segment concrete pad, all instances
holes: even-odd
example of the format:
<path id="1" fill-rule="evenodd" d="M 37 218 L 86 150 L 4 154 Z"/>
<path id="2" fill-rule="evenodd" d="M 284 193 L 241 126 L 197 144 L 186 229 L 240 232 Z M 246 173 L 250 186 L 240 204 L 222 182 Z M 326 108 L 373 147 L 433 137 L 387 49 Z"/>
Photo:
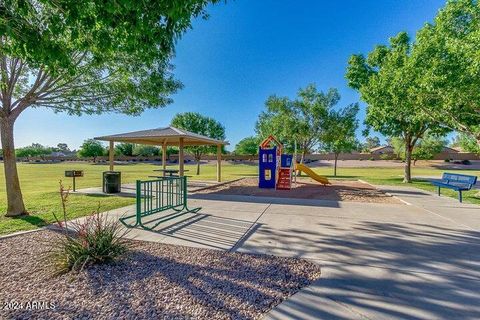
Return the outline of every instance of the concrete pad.
<path id="1" fill-rule="evenodd" d="M 202 207 L 202 211 L 195 213 L 177 213 L 172 210 L 152 215 L 141 219 L 145 226 L 151 228 L 158 222 L 163 222 L 151 230 L 146 230 L 139 227 L 131 228 L 126 236 L 131 239 L 197 247 L 221 250 L 232 250 L 257 230 L 261 225 L 256 221 L 269 205 L 265 204 L 251 204 L 228 202 L 194 200 L 189 202 L 189 208 Z M 135 205 L 104 212 L 114 220 L 119 218 L 135 214 Z M 125 221 L 135 225 L 135 216 Z"/>
<path id="2" fill-rule="evenodd" d="M 425 224 L 380 222 L 348 219 L 339 219 L 324 217 L 285 215 L 269 215 L 270 209 L 258 220 L 260 227 L 238 250 L 242 252 L 250 252 L 337 262 L 352 263 L 420 272 L 451 272 L 473 278 L 480 277 L 480 242 L 473 232 L 460 228 L 453 228 L 446 225 L 440 226 L 433 226 Z M 444 255 L 448 251 L 448 260 Z"/>
<path id="3" fill-rule="evenodd" d="M 461 278 L 444 275 L 405 272 L 400 270 L 341 264 L 322 267 L 322 277 L 309 287 L 296 294 L 270 312 L 265 319 L 477 319 L 480 315 L 480 305 L 478 305 L 478 293 L 479 281 L 467 281 Z"/>
<path id="4" fill-rule="evenodd" d="M 444 196 L 438 196 L 437 194 L 411 187 L 399 186 L 379 186 L 380 189 L 404 200 L 415 206 L 423 209 L 435 215 L 438 215 L 453 222 L 470 228 L 474 230 L 480 230 L 480 206 L 466 203 L 461 203 L 456 199 Z"/>
<path id="5" fill-rule="evenodd" d="M 246 203 L 253 203 L 276 204 L 283 204 L 293 206 L 306 206 L 323 207 L 327 207 L 338 208 L 340 203 L 341 202 L 329 200 L 307 199 L 288 198 L 270 197 L 265 197 L 241 195 L 212 194 L 194 194 L 189 196 L 190 199 L 198 199 L 209 200 L 226 201 Z"/>
<path id="6" fill-rule="evenodd" d="M 480 233 L 476 226 L 480 221 L 479 206 L 461 205 L 448 198 L 443 199 L 417 189 L 408 190 L 389 187 L 388 191 L 412 205 L 343 202 L 295 199 L 265 198 L 247 196 L 195 197 L 189 200 L 189 207 L 201 206 L 202 210 L 195 214 L 185 214 L 160 225 L 153 231 L 134 228 L 128 236 L 137 239 L 223 250 L 306 258 L 322 266 L 322 278 L 309 287 L 304 289 L 278 306 L 267 315 L 267 319 L 479 319 L 480 314 Z M 133 211 L 134 206 L 115 210 L 110 214 L 114 217 Z"/>

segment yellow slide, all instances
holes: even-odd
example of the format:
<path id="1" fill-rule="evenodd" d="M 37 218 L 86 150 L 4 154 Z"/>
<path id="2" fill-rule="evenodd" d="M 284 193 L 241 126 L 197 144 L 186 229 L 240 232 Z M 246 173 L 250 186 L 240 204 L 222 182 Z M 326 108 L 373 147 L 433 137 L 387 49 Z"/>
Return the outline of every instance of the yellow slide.
<path id="1" fill-rule="evenodd" d="M 303 172 L 309 176 L 311 178 L 324 185 L 331 184 L 327 178 L 323 176 L 321 176 L 315 173 L 313 170 L 306 166 L 302 164 L 296 164 L 296 170 L 302 171 Z"/>

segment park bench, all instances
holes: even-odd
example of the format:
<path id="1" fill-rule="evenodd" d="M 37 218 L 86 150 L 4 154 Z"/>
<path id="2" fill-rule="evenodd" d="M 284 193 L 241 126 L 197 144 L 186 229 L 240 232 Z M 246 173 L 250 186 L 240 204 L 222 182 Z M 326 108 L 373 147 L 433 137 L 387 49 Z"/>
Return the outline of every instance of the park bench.
<path id="1" fill-rule="evenodd" d="M 462 202 L 462 191 L 466 191 L 471 190 L 474 185 L 476 184 L 477 178 L 476 176 L 465 175 L 461 174 L 449 173 L 443 173 L 441 181 L 431 181 L 432 184 L 438 187 L 438 195 L 440 195 L 441 188 L 446 188 L 458 191 L 459 195 L 459 202 Z"/>

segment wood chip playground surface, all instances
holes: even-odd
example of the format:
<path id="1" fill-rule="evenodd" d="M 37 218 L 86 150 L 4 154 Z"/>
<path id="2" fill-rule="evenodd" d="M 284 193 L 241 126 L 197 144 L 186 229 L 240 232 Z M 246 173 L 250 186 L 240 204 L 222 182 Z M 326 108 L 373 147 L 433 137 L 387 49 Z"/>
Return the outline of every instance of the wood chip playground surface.
<path id="1" fill-rule="evenodd" d="M 347 201 L 373 203 L 380 203 L 403 204 L 400 200 L 385 193 L 371 185 L 357 180 L 330 180 L 331 185 L 324 186 L 308 178 L 298 178 L 296 185 L 292 182 L 292 190 L 262 189 L 258 187 L 258 178 L 245 178 L 229 183 L 211 187 L 207 189 L 197 191 L 195 194 L 212 194 L 241 195 L 271 197 L 324 200 L 337 201 Z"/>

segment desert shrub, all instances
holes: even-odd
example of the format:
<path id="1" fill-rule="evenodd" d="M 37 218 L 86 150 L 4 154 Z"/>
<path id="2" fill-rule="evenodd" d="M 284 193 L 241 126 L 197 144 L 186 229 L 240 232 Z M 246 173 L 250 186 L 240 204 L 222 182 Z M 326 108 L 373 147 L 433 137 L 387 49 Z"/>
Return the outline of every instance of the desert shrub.
<path id="1" fill-rule="evenodd" d="M 54 274 L 59 274 L 66 273 L 70 271 L 80 271 L 89 266 L 95 264 L 109 263 L 114 261 L 123 255 L 128 251 L 128 246 L 125 237 L 127 231 L 123 228 L 117 219 L 108 218 L 106 215 L 101 215 L 98 207 L 91 215 L 81 219 L 77 222 L 67 221 L 67 206 L 69 194 L 69 190 L 64 188 L 60 181 L 60 193 L 63 212 L 63 218 L 61 219 L 54 214 L 56 221 L 61 230 L 60 236 L 51 241 L 47 257 L 50 264 L 52 265 Z"/>
<path id="2" fill-rule="evenodd" d="M 450 158 L 449 160 L 448 158 L 444 160 L 444 162 L 449 163 L 450 162 Z"/>
<path id="3" fill-rule="evenodd" d="M 389 160 L 391 159 L 391 155 L 387 154 L 381 154 L 380 157 L 381 160 Z"/>
<path id="4" fill-rule="evenodd" d="M 375 158 L 374 157 L 370 157 L 369 160 L 371 161 L 375 161 Z"/>

